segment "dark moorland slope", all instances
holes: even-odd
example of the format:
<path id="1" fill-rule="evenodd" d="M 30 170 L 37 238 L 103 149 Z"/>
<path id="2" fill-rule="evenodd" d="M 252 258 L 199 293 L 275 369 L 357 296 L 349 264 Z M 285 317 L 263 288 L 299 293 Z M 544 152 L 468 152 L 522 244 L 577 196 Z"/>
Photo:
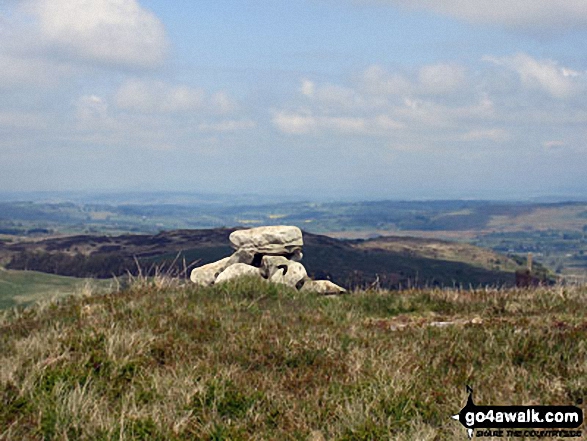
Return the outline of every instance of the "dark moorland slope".
<path id="1" fill-rule="evenodd" d="M 374 284 L 383 288 L 396 288 L 410 286 L 509 286 L 515 284 L 515 273 L 523 262 L 474 246 L 435 240 L 400 237 L 390 237 L 365 240 L 344 241 L 304 232 L 304 264 L 311 277 L 331 280 L 348 288 L 365 287 Z M 228 238 L 233 229 L 222 229 L 168 231 L 153 235 L 128 234 L 117 236 L 103 236 L 81 235 L 11 243 L 0 243 L 0 259 L 9 269 L 32 270 L 70 276 L 104 278 L 138 272 L 169 271 L 174 274 L 187 275 L 191 268 L 220 259 L 232 253 Z"/>

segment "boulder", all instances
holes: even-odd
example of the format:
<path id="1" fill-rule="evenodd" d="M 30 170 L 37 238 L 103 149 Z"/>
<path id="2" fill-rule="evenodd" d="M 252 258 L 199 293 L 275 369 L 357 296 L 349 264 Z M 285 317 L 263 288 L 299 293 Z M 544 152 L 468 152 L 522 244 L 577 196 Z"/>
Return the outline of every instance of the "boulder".
<path id="1" fill-rule="evenodd" d="M 269 280 L 274 283 L 279 283 L 287 285 L 297 289 L 300 289 L 304 284 L 307 278 L 307 273 L 303 265 L 299 262 L 289 261 L 288 265 L 278 265 L 275 272 L 271 276 Z"/>
<path id="2" fill-rule="evenodd" d="M 281 270 L 285 267 L 286 269 L 292 262 L 292 261 L 283 256 L 276 256 L 264 255 L 261 261 L 261 274 L 264 278 L 269 279 L 274 275 L 276 271 Z"/>
<path id="3" fill-rule="evenodd" d="M 287 256 L 290 260 L 298 262 L 302 260 L 303 256 L 303 252 L 302 254 L 301 248 L 297 248 L 299 249 L 295 249 L 292 254 Z"/>
<path id="4" fill-rule="evenodd" d="M 255 257 L 255 253 L 249 250 L 244 249 L 240 249 L 233 253 L 230 257 L 228 262 L 227 267 L 232 265 L 236 263 L 243 263 L 249 265 L 251 265 Z"/>
<path id="5" fill-rule="evenodd" d="M 307 280 L 301 289 L 305 291 L 310 291 L 326 295 L 332 295 L 345 293 L 347 291 L 345 289 L 339 286 L 328 280 Z"/>
<path id="6" fill-rule="evenodd" d="M 303 244 L 302 232 L 298 227 L 292 226 L 265 226 L 242 230 L 237 230 L 230 234 L 229 238 L 233 247 L 238 250 L 242 249 L 252 251 L 253 253 L 278 255 L 295 253 L 300 251 Z"/>
<path id="7" fill-rule="evenodd" d="M 210 263 L 193 269 L 190 275 L 190 280 L 195 283 L 202 286 L 208 286 L 212 285 L 215 281 L 218 275 L 225 270 L 230 263 L 231 257 L 226 257 L 216 262 Z"/>
<path id="8" fill-rule="evenodd" d="M 256 267 L 242 263 L 235 263 L 227 268 L 219 274 L 215 281 L 215 284 L 219 284 L 233 279 L 245 276 L 255 276 L 261 278 L 260 269 Z"/>

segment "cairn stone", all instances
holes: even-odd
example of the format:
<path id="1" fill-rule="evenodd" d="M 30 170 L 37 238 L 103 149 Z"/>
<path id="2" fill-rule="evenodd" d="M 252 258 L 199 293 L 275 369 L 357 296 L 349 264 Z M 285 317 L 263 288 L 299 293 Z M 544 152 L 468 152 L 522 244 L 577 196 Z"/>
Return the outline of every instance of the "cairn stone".
<path id="1" fill-rule="evenodd" d="M 279 265 L 277 269 L 269 279 L 271 282 L 283 284 L 298 289 L 302 287 L 307 277 L 307 273 L 302 263 L 290 261 L 288 265 Z"/>
<path id="2" fill-rule="evenodd" d="M 195 283 L 202 286 L 209 286 L 213 284 L 220 273 L 221 273 L 227 268 L 237 263 L 251 264 L 255 254 L 245 250 L 238 250 L 230 256 L 222 259 L 216 262 L 210 263 L 193 269 L 190 275 L 190 280 Z"/>
<path id="3" fill-rule="evenodd" d="M 219 274 L 214 283 L 219 284 L 234 279 L 245 276 L 253 276 L 261 278 L 260 270 L 256 267 L 242 263 L 235 263 L 227 268 Z"/>
<path id="4" fill-rule="evenodd" d="M 303 286 L 300 290 L 306 291 L 310 291 L 325 295 L 336 295 L 345 293 L 347 291 L 345 289 L 339 286 L 328 280 L 308 280 Z"/>
<path id="5" fill-rule="evenodd" d="M 303 244 L 302 232 L 298 227 L 292 226 L 266 226 L 253 228 L 246 230 L 237 230 L 230 234 L 229 238 L 233 247 L 238 250 L 246 250 L 257 254 L 286 255 L 295 253 L 301 251 Z"/>
<path id="6" fill-rule="evenodd" d="M 301 249 L 295 249 L 291 254 L 287 256 L 289 260 L 295 261 L 298 262 L 302 260 L 303 256 Z"/>
<path id="7" fill-rule="evenodd" d="M 255 257 L 255 253 L 249 250 L 245 249 L 239 249 L 229 257 L 229 261 L 227 267 L 237 263 L 243 263 L 248 265 L 252 264 Z"/>
<path id="8" fill-rule="evenodd" d="M 276 272 L 288 267 L 292 262 L 292 261 L 287 258 L 283 256 L 274 256 L 266 255 L 262 257 L 261 266 L 261 273 L 264 278 L 270 279 Z"/>
<path id="9" fill-rule="evenodd" d="M 220 273 L 222 273 L 229 265 L 232 257 L 227 257 L 215 262 L 211 263 L 195 268 L 191 271 L 190 278 L 191 281 L 201 286 L 209 286 L 213 284 Z"/>
<path id="10" fill-rule="evenodd" d="M 302 232 L 297 226 L 267 226 L 235 231 L 229 237 L 231 244 L 235 251 L 231 256 L 192 270 L 190 278 L 194 283 L 204 286 L 221 283 L 243 276 L 253 276 L 265 279 L 275 283 L 283 284 L 299 290 L 301 289 L 327 295 L 344 293 L 345 289 L 327 280 L 313 281 L 308 277 L 305 267 L 299 262 L 303 256 L 302 249 L 303 243 Z"/>

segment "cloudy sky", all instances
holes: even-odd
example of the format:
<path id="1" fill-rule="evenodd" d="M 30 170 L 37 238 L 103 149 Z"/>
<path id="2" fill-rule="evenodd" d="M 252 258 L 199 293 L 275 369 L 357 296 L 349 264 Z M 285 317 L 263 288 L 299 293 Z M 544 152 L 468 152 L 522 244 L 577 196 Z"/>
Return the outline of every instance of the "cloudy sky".
<path id="1" fill-rule="evenodd" d="M 0 191 L 69 190 L 181 190 L 198 192 L 300 195 L 309 198 L 503 198 L 554 195 L 587 195 L 587 2 L 583 0 L 301 0 L 199 0 L 1 0 L 0 5 Z"/>

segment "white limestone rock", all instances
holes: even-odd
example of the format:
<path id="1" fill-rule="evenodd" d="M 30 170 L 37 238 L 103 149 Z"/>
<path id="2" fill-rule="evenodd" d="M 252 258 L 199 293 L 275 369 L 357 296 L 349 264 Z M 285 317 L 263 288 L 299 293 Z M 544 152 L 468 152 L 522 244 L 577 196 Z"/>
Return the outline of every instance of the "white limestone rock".
<path id="1" fill-rule="evenodd" d="M 287 256 L 290 260 L 298 262 L 302 260 L 303 256 L 303 254 L 300 247 L 299 249 L 295 249 L 292 254 Z"/>
<path id="2" fill-rule="evenodd" d="M 327 280 L 313 281 L 309 278 L 303 265 L 299 262 L 303 255 L 301 251 L 303 244 L 302 231 L 296 226 L 266 226 L 234 231 L 230 236 L 231 245 L 237 250 L 232 255 L 221 260 L 192 270 L 190 278 L 194 283 L 205 286 L 221 283 L 243 276 L 253 276 L 266 279 L 274 283 L 284 284 L 294 288 L 326 295 L 334 295 L 344 293 L 345 289 Z"/>
<path id="3" fill-rule="evenodd" d="M 299 262 L 289 261 L 288 265 L 278 265 L 276 270 L 269 279 L 271 282 L 283 284 L 294 288 L 299 289 L 303 286 L 307 278 L 307 273 L 303 265 Z"/>
<path id="4" fill-rule="evenodd" d="M 215 281 L 218 275 L 226 269 L 230 262 L 231 257 L 227 257 L 215 262 L 211 263 L 195 268 L 191 271 L 190 278 L 191 281 L 201 286 L 208 286 L 212 285 Z"/>
<path id="5" fill-rule="evenodd" d="M 319 294 L 328 295 L 336 295 L 345 293 L 347 290 L 339 286 L 328 280 L 307 280 L 304 284 L 301 290 L 315 292 Z"/>
<path id="6" fill-rule="evenodd" d="M 243 263 L 249 265 L 253 262 L 255 254 L 252 250 L 240 249 L 233 253 L 230 257 L 227 267 L 237 263 Z"/>
<path id="7" fill-rule="evenodd" d="M 255 253 L 280 255 L 278 254 L 290 254 L 300 250 L 303 245 L 302 231 L 297 227 L 293 226 L 263 226 L 244 230 L 237 230 L 230 234 L 229 238 L 233 247 L 238 250 L 242 249 L 249 250 Z"/>
<path id="8" fill-rule="evenodd" d="M 276 271 L 280 271 L 284 268 L 287 268 L 292 262 L 292 261 L 282 256 L 276 256 L 264 255 L 261 261 L 261 273 L 264 278 L 269 279 L 274 275 Z"/>
<path id="9" fill-rule="evenodd" d="M 261 278 L 261 274 L 259 268 L 243 263 L 235 263 L 227 268 L 219 274 L 214 283 L 218 284 L 241 277 L 246 276 L 253 276 Z"/>

